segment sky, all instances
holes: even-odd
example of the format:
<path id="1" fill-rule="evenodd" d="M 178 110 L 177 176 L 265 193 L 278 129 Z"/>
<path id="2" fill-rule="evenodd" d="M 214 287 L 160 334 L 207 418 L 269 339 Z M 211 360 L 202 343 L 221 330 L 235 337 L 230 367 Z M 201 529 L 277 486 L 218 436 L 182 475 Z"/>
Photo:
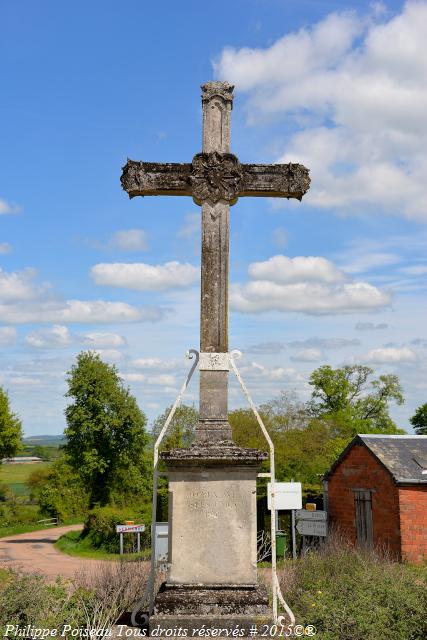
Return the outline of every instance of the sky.
<path id="1" fill-rule="evenodd" d="M 365 364 L 378 374 L 398 374 L 407 402 L 391 411 L 399 426 L 411 432 L 409 418 L 427 399 L 426 277 L 427 273 L 427 1 L 218 0 L 214 3 L 128 0 L 126 4 L 105 0 L 58 2 L 51 0 L 0 0 L 0 384 L 8 391 L 13 409 L 21 418 L 26 435 L 61 433 L 65 427 L 66 375 L 80 350 L 95 349 L 106 362 L 114 363 L 151 422 L 173 402 L 191 364 L 184 354 L 199 345 L 200 250 L 200 210 L 190 198 L 134 198 L 131 202 L 120 186 L 121 168 L 128 159 L 162 162 L 189 162 L 201 149 L 200 84 L 217 78 L 235 84 L 231 149 L 243 163 L 301 162 L 310 169 L 311 189 L 302 202 L 242 197 L 231 210 L 230 297 L 230 348 L 244 352 L 238 364 L 256 403 L 267 402 L 282 390 L 310 397 L 309 374 L 320 365 Z M 230 407 L 246 405 L 235 381 L 230 381 Z M 197 404 L 198 386 L 196 376 L 184 401 Z"/>

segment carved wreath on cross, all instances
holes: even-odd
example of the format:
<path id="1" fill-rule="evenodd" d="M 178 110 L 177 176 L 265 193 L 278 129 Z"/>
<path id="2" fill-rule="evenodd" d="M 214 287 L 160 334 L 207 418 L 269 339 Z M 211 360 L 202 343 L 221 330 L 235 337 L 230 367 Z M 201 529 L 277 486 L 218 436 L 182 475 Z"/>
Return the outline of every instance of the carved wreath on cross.
<path id="1" fill-rule="evenodd" d="M 193 197 L 199 205 L 204 201 L 209 201 L 214 204 L 221 200 L 226 201 L 233 205 L 236 201 L 241 187 L 243 176 L 242 168 L 239 161 L 235 155 L 226 153 L 223 154 L 216 152 L 210 153 L 201 153 L 194 156 L 192 163 L 192 169 L 190 177 L 190 181 L 192 188 Z"/>

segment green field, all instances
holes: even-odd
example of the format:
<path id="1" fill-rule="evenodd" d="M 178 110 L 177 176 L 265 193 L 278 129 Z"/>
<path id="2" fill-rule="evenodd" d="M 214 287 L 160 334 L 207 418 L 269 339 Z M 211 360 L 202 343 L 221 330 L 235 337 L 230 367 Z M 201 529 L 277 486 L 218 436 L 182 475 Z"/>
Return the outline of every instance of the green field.
<path id="1" fill-rule="evenodd" d="M 0 467 L 0 484 L 8 484 L 15 495 L 22 496 L 29 495 L 29 488 L 27 484 L 27 481 L 32 472 L 36 470 L 47 469 L 51 463 L 48 462 L 44 462 L 35 464 L 27 463 L 17 464 L 3 463 Z"/>

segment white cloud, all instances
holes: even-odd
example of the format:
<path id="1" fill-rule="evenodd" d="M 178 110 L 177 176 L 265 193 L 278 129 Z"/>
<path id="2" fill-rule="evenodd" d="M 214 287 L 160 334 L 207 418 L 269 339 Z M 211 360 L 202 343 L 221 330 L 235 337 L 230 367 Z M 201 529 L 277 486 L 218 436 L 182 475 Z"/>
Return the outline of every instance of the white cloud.
<path id="1" fill-rule="evenodd" d="M 355 330 L 362 331 L 383 330 L 388 328 L 388 324 L 386 323 L 380 323 L 376 324 L 371 322 L 358 322 L 355 326 Z"/>
<path id="2" fill-rule="evenodd" d="M 125 373 L 120 376 L 126 381 L 129 382 L 144 382 L 146 379 L 146 375 L 141 373 Z"/>
<path id="3" fill-rule="evenodd" d="M 14 272 L 7 272 L 0 268 L 0 305 L 3 303 L 8 303 L 16 301 L 29 300 L 37 298 L 46 290 L 47 285 L 34 285 L 34 279 L 36 275 L 36 270 L 29 268 L 22 271 Z"/>
<path id="4" fill-rule="evenodd" d="M 314 206 L 365 211 L 369 207 L 427 221 L 427 184 L 424 177 L 427 169 L 427 76 L 427 2 L 406 2 L 399 14 L 387 19 L 378 10 L 362 19 L 353 12 L 333 13 L 312 27 L 287 34 L 266 48 L 224 49 L 215 65 L 217 75 L 236 84 L 237 88 L 248 93 L 249 122 L 262 118 L 281 117 L 292 118 L 301 130 L 291 137 L 287 151 L 277 161 L 302 162 L 311 169 L 312 186 L 304 201 Z"/>
<path id="5" fill-rule="evenodd" d="M 132 372 L 121 375 L 125 380 L 129 382 L 136 382 L 145 383 L 150 385 L 171 387 L 176 384 L 176 380 L 175 376 L 168 374 L 147 375 L 142 373 L 136 372 Z"/>
<path id="6" fill-rule="evenodd" d="M 95 347 L 106 348 L 114 348 L 122 346 L 126 344 L 125 338 L 119 334 L 106 332 L 94 332 L 86 334 L 82 337 L 82 342 L 86 345 Z"/>
<path id="7" fill-rule="evenodd" d="M 162 319 L 166 313 L 163 309 L 156 307 L 141 307 L 137 308 L 124 302 L 112 302 L 100 300 L 92 301 L 70 300 L 63 301 L 51 300 L 41 300 L 28 303 L 0 304 L 0 322 L 19 324 L 32 323 L 97 323 L 101 324 L 117 322 L 132 322 L 143 321 L 156 322 Z"/>
<path id="8" fill-rule="evenodd" d="M 51 328 L 38 330 L 31 333 L 26 336 L 25 341 L 31 346 L 37 348 L 50 348 L 67 347 L 71 344 L 72 338 L 70 333 L 67 327 L 63 325 L 55 325 Z"/>
<path id="9" fill-rule="evenodd" d="M 170 360 L 163 360 L 159 358 L 140 358 L 132 361 L 131 364 L 137 368 L 141 369 L 156 370 L 171 370 L 176 369 L 179 365 L 178 361 Z"/>
<path id="10" fill-rule="evenodd" d="M 176 384 L 176 377 L 170 374 L 157 374 L 159 375 L 149 376 L 148 375 L 147 380 L 148 384 L 172 386 Z"/>
<path id="11" fill-rule="evenodd" d="M 6 272 L 0 268 L 0 322 L 13 324 L 34 323 L 52 323 L 56 324 L 79 323 L 100 323 L 150 321 L 155 322 L 163 318 L 167 311 L 158 307 L 150 306 L 135 307 L 127 303 L 98 300 L 62 300 L 51 293 L 49 283 L 35 283 L 36 270 L 30 268 L 16 272 Z"/>
<path id="12" fill-rule="evenodd" d="M 106 360 L 109 362 L 115 362 L 123 357 L 123 353 L 120 351 L 116 349 L 95 349 L 94 351 L 99 355 L 101 359 Z"/>
<path id="13" fill-rule="evenodd" d="M 6 242 L 2 242 L 4 243 L 0 243 L 0 255 L 6 255 L 12 252 L 12 245 Z"/>
<path id="14" fill-rule="evenodd" d="M 308 282 L 334 283 L 343 281 L 345 277 L 343 273 L 337 269 L 333 263 L 322 257 L 304 256 L 300 256 L 293 258 L 289 258 L 283 255 L 276 255 L 263 262 L 256 262 L 251 264 L 248 270 L 250 277 L 256 280 L 267 280 L 279 284 L 294 283 L 303 281 Z"/>
<path id="15" fill-rule="evenodd" d="M 41 384 L 41 380 L 38 378 L 26 376 L 14 376 L 10 378 L 9 377 L 8 383 L 14 386 L 37 386 Z"/>
<path id="16" fill-rule="evenodd" d="M 181 264 L 177 260 L 160 265 L 151 265 L 143 263 L 100 263 L 91 268 L 91 276 L 96 284 L 107 286 L 122 287 L 140 291 L 154 291 L 179 288 L 186 288 L 191 286 L 199 279 L 199 270 L 189 263 Z"/>
<path id="17" fill-rule="evenodd" d="M 396 254 L 387 252 L 365 253 L 359 247 L 359 251 L 355 250 L 354 253 L 356 254 L 353 259 L 352 259 L 341 267 L 348 273 L 360 273 L 381 267 L 393 265 L 401 261 L 401 257 Z"/>
<path id="18" fill-rule="evenodd" d="M 279 366 L 269 367 L 254 361 L 249 364 L 240 366 L 239 369 L 243 376 L 261 378 L 271 381 L 286 381 L 297 382 L 305 380 L 293 367 L 277 367 Z"/>
<path id="19" fill-rule="evenodd" d="M 18 205 L 11 203 L 7 202 L 6 200 L 0 199 L 0 215 L 9 214 L 19 213 L 21 211 L 21 207 Z"/>
<path id="20" fill-rule="evenodd" d="M 275 256 L 268 260 L 251 264 L 248 270 L 253 279 L 244 285 L 235 284 L 230 287 L 230 304 L 235 310 L 246 313 L 258 313 L 266 311 L 299 312 L 317 315 L 335 313 L 350 313 L 360 311 L 370 311 L 388 305 L 391 299 L 389 294 L 365 282 L 344 281 L 345 276 L 328 259 L 312 257 L 308 258 L 300 257 L 290 259 L 283 256 Z"/>
<path id="21" fill-rule="evenodd" d="M 283 351 L 287 346 L 283 343 L 278 341 L 272 341 L 268 342 L 262 343 L 248 346 L 244 351 L 247 353 L 258 354 L 277 354 Z"/>
<path id="22" fill-rule="evenodd" d="M 312 362 L 317 362 L 323 358 L 323 354 L 319 349 L 315 348 L 309 348 L 297 352 L 295 355 L 291 356 L 291 361 Z"/>
<path id="23" fill-rule="evenodd" d="M 6 346 L 14 344 L 16 342 L 17 334 L 15 327 L 0 327 L 0 346 Z"/>
<path id="24" fill-rule="evenodd" d="M 123 251 L 133 252 L 144 251 L 148 250 L 148 241 L 146 232 L 141 229 L 130 229 L 126 230 L 120 230 L 114 233 L 111 237 L 109 244 L 110 248 L 116 248 Z"/>
<path id="25" fill-rule="evenodd" d="M 368 352 L 364 357 L 364 360 L 372 363 L 381 364 L 409 362 L 413 362 L 417 360 L 417 355 L 411 348 L 403 346 L 404 347 L 388 347 L 373 349 Z"/>
<path id="26" fill-rule="evenodd" d="M 407 275 L 414 276 L 418 276 L 427 274 L 427 265 L 414 265 L 406 267 L 405 267 L 400 270 Z"/>

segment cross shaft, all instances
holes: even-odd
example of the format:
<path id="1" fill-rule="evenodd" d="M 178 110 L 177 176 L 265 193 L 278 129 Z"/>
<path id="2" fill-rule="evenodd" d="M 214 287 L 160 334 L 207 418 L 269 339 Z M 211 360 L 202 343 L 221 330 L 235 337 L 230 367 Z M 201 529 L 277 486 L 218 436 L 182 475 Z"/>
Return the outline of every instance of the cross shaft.
<path id="1" fill-rule="evenodd" d="M 230 115 L 233 99 L 233 86 L 226 82 L 208 82 L 202 86 L 203 126 L 203 140 L 202 153 L 196 154 L 191 163 L 155 163 L 128 161 L 123 168 L 121 184 L 130 197 L 170 195 L 177 196 L 192 196 L 195 202 L 202 207 L 201 305 L 200 353 L 228 353 L 228 292 L 229 270 L 229 210 L 239 197 L 251 196 L 260 197 L 280 197 L 301 199 L 310 186 L 309 171 L 301 164 L 241 164 L 236 156 L 230 153 Z M 196 433 L 196 443 L 205 446 L 232 443 L 231 430 L 228 421 L 228 370 L 200 370 L 200 418 Z"/>

